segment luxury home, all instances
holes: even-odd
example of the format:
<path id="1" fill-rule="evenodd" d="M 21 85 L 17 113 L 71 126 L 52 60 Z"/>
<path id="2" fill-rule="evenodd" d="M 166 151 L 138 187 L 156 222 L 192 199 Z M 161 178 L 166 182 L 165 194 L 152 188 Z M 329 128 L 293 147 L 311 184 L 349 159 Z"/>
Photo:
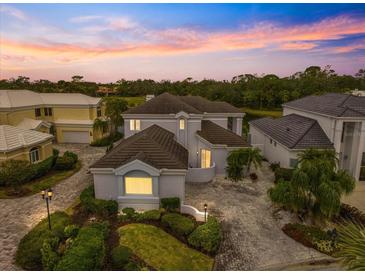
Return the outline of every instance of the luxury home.
<path id="1" fill-rule="evenodd" d="M 264 118 L 256 120 L 250 122 L 249 142 L 252 146 L 259 147 L 266 159 L 272 162 L 277 162 L 283 167 L 294 167 L 297 163 L 297 153 L 307 148 L 330 149 L 335 149 L 339 156 L 339 168 L 347 170 L 357 179 L 360 179 L 360 171 L 365 169 L 365 97 L 348 94 L 340 94 L 331 93 L 320 96 L 310 96 L 287 103 L 283 105 L 283 117 L 278 119 Z"/>
<path id="2" fill-rule="evenodd" d="M 40 132 L 54 134 L 56 142 L 63 143 L 89 143 L 101 137 L 102 133 L 93 130 L 94 119 L 103 116 L 104 110 L 100 99 L 77 93 L 38 93 L 27 90 L 0 90 L 0 124 L 4 124 L 14 126 L 22 129 L 35 130 Z"/>
<path id="3" fill-rule="evenodd" d="M 239 109 L 225 102 L 213 102 L 198 96 L 175 96 L 168 93 L 164 93 L 148 101 L 142 105 L 129 109 L 122 115 L 125 123 L 124 130 L 125 139 L 120 142 L 116 147 L 91 166 L 90 170 L 94 177 L 95 194 L 98 199 L 116 199 L 121 207 L 131 206 L 140 209 L 158 208 L 160 198 L 167 197 L 179 197 L 183 203 L 185 195 L 185 182 L 208 182 L 217 174 L 224 174 L 228 153 L 232 150 L 248 146 L 241 136 L 243 112 Z"/>

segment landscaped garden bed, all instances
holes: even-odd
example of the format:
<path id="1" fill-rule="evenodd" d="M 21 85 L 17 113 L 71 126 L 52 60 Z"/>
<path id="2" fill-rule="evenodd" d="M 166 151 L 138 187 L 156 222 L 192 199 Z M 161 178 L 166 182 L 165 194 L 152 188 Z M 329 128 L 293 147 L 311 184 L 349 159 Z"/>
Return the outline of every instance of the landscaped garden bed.
<path id="1" fill-rule="evenodd" d="M 124 208 L 122 214 L 118 214 L 118 205 L 116 201 L 95 200 L 93 187 L 89 187 L 83 191 L 80 197 L 80 203 L 73 206 L 72 210 L 52 214 L 52 231 L 48 230 L 46 219 L 30 231 L 22 240 L 17 251 L 16 262 L 23 268 L 29 270 L 212 270 L 214 262 L 214 255 L 218 250 L 222 235 L 218 221 L 211 216 L 206 223 L 197 223 L 192 216 L 180 214 L 178 206 L 181 202 L 177 199 L 168 199 L 162 203 L 167 208 L 138 212 L 131 208 Z"/>
<path id="2" fill-rule="evenodd" d="M 53 156 L 50 157 L 40 163 L 32 164 L 26 161 L 10 160 L 3 162 L 0 167 L 0 199 L 21 197 L 31 195 L 39 192 L 42 190 L 51 188 L 63 180 L 71 176 L 80 170 L 81 164 L 76 154 L 68 151 L 65 152 L 63 156 L 59 156 L 57 150 L 54 150 Z"/>

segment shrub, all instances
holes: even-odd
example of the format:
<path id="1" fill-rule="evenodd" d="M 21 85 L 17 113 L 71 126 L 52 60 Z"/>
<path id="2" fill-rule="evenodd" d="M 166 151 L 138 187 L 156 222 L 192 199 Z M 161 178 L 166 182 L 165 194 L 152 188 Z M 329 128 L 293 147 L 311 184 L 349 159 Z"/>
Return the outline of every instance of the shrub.
<path id="1" fill-rule="evenodd" d="M 270 168 L 274 173 L 279 167 L 280 169 L 280 163 L 275 162 L 270 164 Z"/>
<path id="2" fill-rule="evenodd" d="M 19 244 L 16 254 L 16 261 L 23 269 L 30 270 L 38 270 L 42 269 L 42 255 L 41 250 L 45 241 L 47 241 L 50 243 L 59 242 L 65 238 L 64 231 L 65 227 L 71 223 L 71 219 L 66 213 L 62 212 L 56 212 L 51 214 L 51 218 L 52 230 L 50 231 L 48 227 L 48 222 L 47 218 L 44 219 L 22 238 Z"/>
<path id="3" fill-rule="evenodd" d="M 67 157 L 72 158 L 74 163 L 76 163 L 78 160 L 78 155 L 73 152 L 69 151 L 65 151 L 67 152 L 64 152 L 63 157 Z"/>
<path id="4" fill-rule="evenodd" d="M 355 207 L 347 204 L 346 204 L 341 203 L 340 211 L 339 215 L 333 218 L 333 221 L 337 223 L 351 222 L 365 226 L 365 214 L 361 211 Z"/>
<path id="5" fill-rule="evenodd" d="M 73 169 L 73 168 L 75 164 L 74 159 L 70 157 L 64 156 L 60 157 L 58 157 L 56 161 L 54 169 L 55 168 L 57 170 L 69 170 Z"/>
<path id="6" fill-rule="evenodd" d="M 71 225 L 66 226 L 64 232 L 66 237 L 69 238 L 74 238 L 76 237 L 78 233 L 80 228 L 79 227 L 79 226 L 73 224 Z"/>
<path id="7" fill-rule="evenodd" d="M 194 230 L 195 226 L 195 222 L 191 219 L 180 214 L 176 213 L 167 213 L 169 214 L 165 214 L 162 218 L 162 224 L 169 228 L 175 233 L 180 236 L 186 236 L 188 235 Z"/>
<path id="8" fill-rule="evenodd" d="M 165 209 L 167 211 L 177 211 L 180 207 L 180 201 L 179 197 L 170 197 L 168 198 L 162 198 L 160 199 L 160 203 L 161 207 Z"/>
<path id="9" fill-rule="evenodd" d="M 33 174 L 32 178 L 29 178 L 29 181 L 36 178 L 39 178 L 45 175 L 52 169 L 55 157 L 56 156 L 50 156 L 50 157 L 41 162 L 31 165 L 31 167 L 33 170 Z"/>
<path id="10" fill-rule="evenodd" d="M 51 242 L 47 240 L 43 242 L 43 245 L 41 249 L 42 258 L 42 262 L 43 270 L 49 271 L 54 269 L 54 268 L 57 264 L 60 258 L 59 254 L 54 250 L 58 247 L 57 246 L 53 246 Z"/>
<path id="11" fill-rule="evenodd" d="M 118 270 L 122 270 L 126 266 L 130 259 L 132 254 L 131 250 L 128 247 L 124 246 L 121 245 L 114 248 L 111 253 L 112 263 L 113 269 Z"/>
<path id="12" fill-rule="evenodd" d="M 17 160 L 9 160 L 2 162 L 0 166 L 0 184 L 3 185 L 7 186 L 11 186 L 15 189 L 17 189 L 21 185 L 26 182 L 30 180 L 34 177 L 34 169 L 33 169 L 31 164 L 27 161 Z"/>
<path id="13" fill-rule="evenodd" d="M 123 208 L 122 211 L 127 217 L 129 219 L 130 219 L 134 218 L 136 213 L 134 208 L 126 207 L 127 208 Z"/>
<path id="14" fill-rule="evenodd" d="M 290 181 L 292 179 L 293 175 L 294 169 L 286 168 L 282 168 L 280 167 L 275 170 L 275 183 L 276 183 L 281 179 L 283 179 L 285 181 Z"/>
<path id="15" fill-rule="evenodd" d="M 161 214 L 162 213 L 158 210 L 148 210 L 150 211 L 146 211 L 138 215 L 138 221 L 156 221 L 160 220 Z"/>
<path id="16" fill-rule="evenodd" d="M 93 141 L 91 144 L 91 146 L 102 147 L 109 146 L 113 144 L 115 142 L 119 140 L 123 137 L 123 134 L 119 132 L 115 132 L 115 133 L 97 140 Z"/>
<path id="17" fill-rule="evenodd" d="M 112 215 L 117 214 L 118 210 L 118 204 L 117 202 L 113 200 L 109 200 L 95 199 L 94 187 L 92 186 L 88 186 L 80 195 L 80 201 L 81 205 L 87 212 L 96 214 L 103 217 Z"/>
<path id="18" fill-rule="evenodd" d="M 124 268 L 125 271 L 139 271 L 140 269 L 140 268 L 136 263 L 131 261 L 132 262 L 128 262 Z"/>
<path id="19" fill-rule="evenodd" d="M 81 228 L 77 237 L 69 249 L 66 250 L 64 255 L 59 262 L 55 268 L 55 270 L 60 271 L 68 271 L 72 270 L 74 271 L 101 270 L 104 263 L 105 255 L 106 253 L 105 242 L 104 242 L 106 234 L 107 228 L 105 228 L 105 224 L 100 224 L 97 223 Z"/>
<path id="20" fill-rule="evenodd" d="M 220 243 L 222 239 L 222 234 L 221 230 L 220 225 L 217 219 L 213 217 L 209 217 L 206 223 L 197 227 L 191 234 L 188 238 L 189 244 L 195 248 L 200 249 L 206 252 L 211 253 L 216 253 L 219 247 Z"/>

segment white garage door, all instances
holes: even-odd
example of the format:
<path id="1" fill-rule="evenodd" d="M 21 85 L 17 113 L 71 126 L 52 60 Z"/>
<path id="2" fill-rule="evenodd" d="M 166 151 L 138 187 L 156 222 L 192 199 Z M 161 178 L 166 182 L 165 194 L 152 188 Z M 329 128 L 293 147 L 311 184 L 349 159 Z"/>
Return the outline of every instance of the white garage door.
<path id="1" fill-rule="evenodd" d="M 89 143 L 89 132 L 87 131 L 63 131 L 63 142 L 66 143 Z"/>

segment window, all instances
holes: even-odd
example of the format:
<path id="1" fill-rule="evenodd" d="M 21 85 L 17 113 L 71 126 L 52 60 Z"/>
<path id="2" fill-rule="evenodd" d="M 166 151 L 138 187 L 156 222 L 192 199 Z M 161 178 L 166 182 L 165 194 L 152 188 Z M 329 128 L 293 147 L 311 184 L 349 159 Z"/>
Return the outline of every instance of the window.
<path id="1" fill-rule="evenodd" d="M 30 153 L 30 162 L 33 163 L 38 162 L 40 159 L 39 149 L 37 148 L 32 148 L 29 153 Z"/>
<path id="2" fill-rule="evenodd" d="M 146 177 L 125 177 L 125 194 L 136 195 L 151 195 L 153 194 L 152 185 L 152 178 Z"/>
<path id="3" fill-rule="evenodd" d="M 298 160 L 293 158 L 292 157 L 289 161 L 291 162 L 289 164 L 291 168 L 295 168 L 297 166 L 298 162 Z"/>
<path id="4" fill-rule="evenodd" d="M 136 120 L 132 119 L 131 121 L 130 119 L 130 130 L 133 131 L 139 131 L 140 129 L 140 120 Z"/>
<path id="5" fill-rule="evenodd" d="M 35 111 L 35 117 L 40 117 L 41 115 L 41 109 L 40 108 L 36 108 Z"/>
<path id="6" fill-rule="evenodd" d="M 209 168 L 211 165 L 211 152 L 210 150 L 202 149 L 201 150 L 201 168 Z"/>
<path id="7" fill-rule="evenodd" d="M 52 108 L 44 108 L 44 112 L 45 116 L 52 116 L 53 115 L 52 112 Z"/>
<path id="8" fill-rule="evenodd" d="M 180 119 L 179 122 L 179 126 L 180 130 L 184 130 L 185 128 L 185 120 L 184 119 Z"/>
<path id="9" fill-rule="evenodd" d="M 101 107 L 97 107 L 97 117 L 101 117 L 102 116 Z"/>
<path id="10" fill-rule="evenodd" d="M 228 117 L 228 124 L 227 125 L 228 129 L 232 131 L 233 127 L 233 117 Z"/>

